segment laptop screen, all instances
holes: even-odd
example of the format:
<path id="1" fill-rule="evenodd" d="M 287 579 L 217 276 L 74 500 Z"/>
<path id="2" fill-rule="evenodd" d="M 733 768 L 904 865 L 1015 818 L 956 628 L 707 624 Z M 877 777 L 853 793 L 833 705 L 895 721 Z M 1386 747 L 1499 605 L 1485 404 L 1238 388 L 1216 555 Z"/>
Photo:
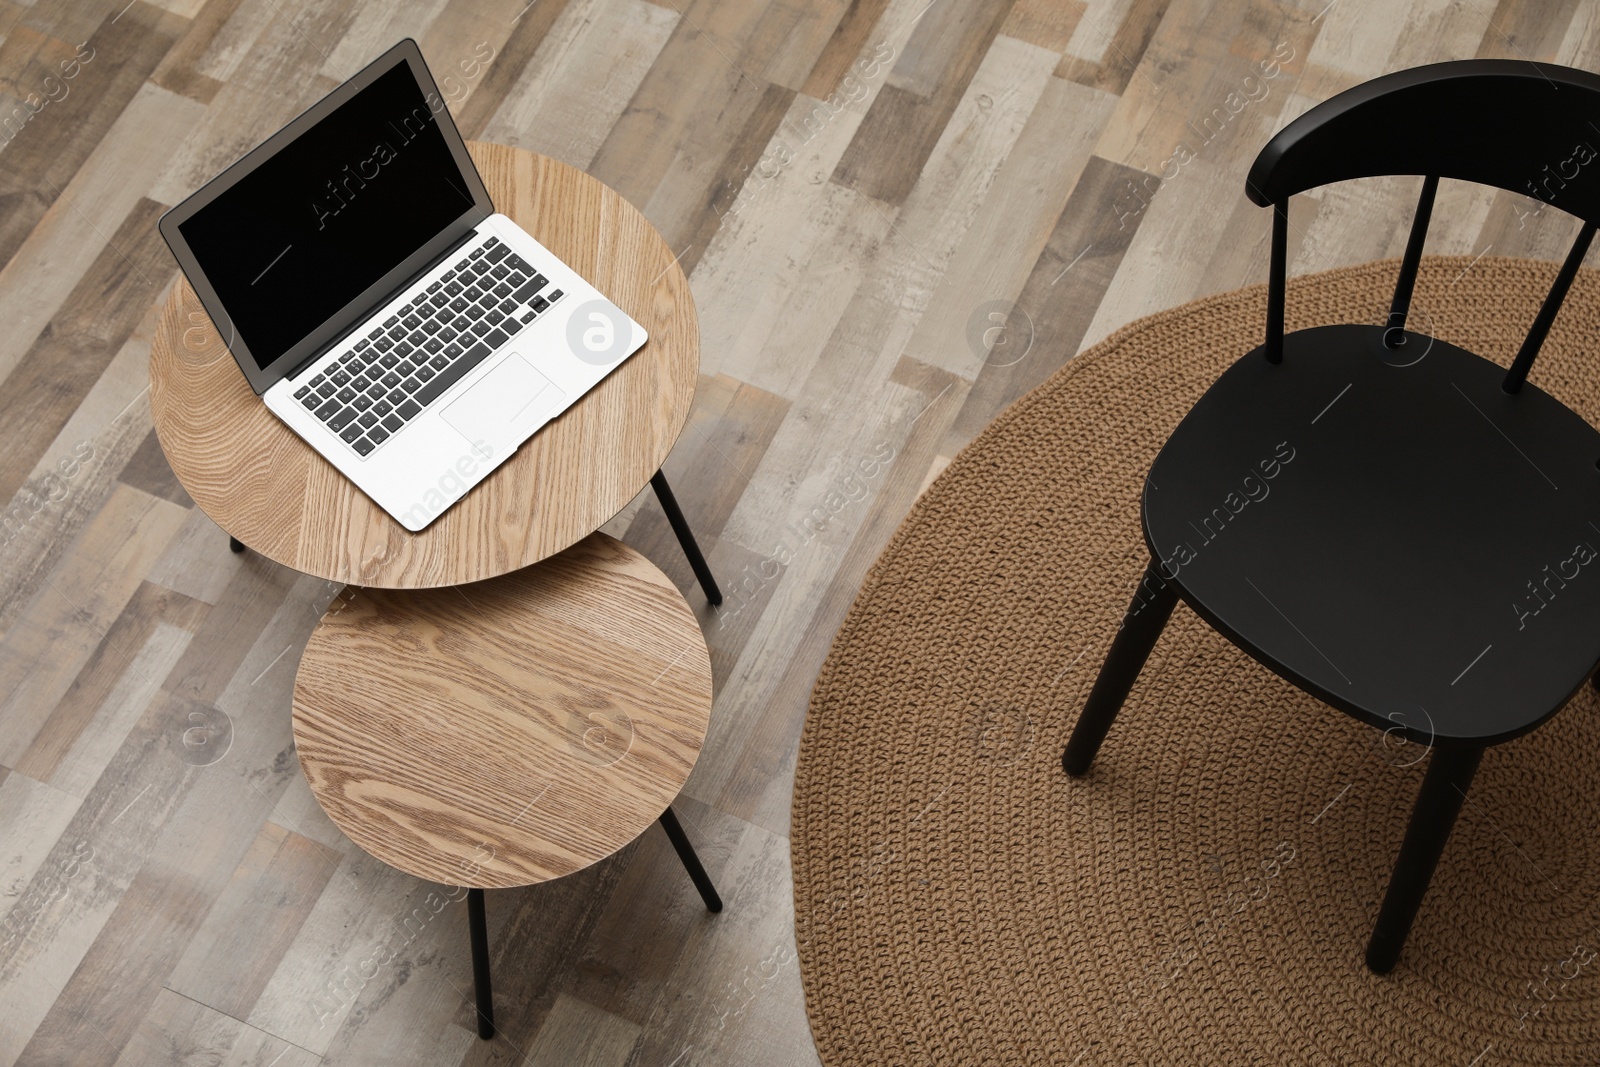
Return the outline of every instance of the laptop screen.
<path id="1" fill-rule="evenodd" d="M 422 91 L 403 58 L 392 67 L 178 226 L 253 358 L 263 370 L 463 215 L 475 203 Z"/>

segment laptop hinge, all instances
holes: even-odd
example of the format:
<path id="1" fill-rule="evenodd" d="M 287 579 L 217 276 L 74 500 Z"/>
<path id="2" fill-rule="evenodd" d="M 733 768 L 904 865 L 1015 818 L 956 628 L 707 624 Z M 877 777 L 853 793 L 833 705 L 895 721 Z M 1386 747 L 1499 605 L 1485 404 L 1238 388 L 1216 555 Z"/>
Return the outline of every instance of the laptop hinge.
<path id="1" fill-rule="evenodd" d="M 388 306 L 398 294 L 432 271 L 479 232 L 476 225 L 380 300 L 372 305 L 380 309 Z M 307 370 L 328 352 L 339 345 L 353 333 L 371 321 L 372 315 L 356 322 L 330 342 L 322 346 L 286 374 L 285 378 L 292 381 Z"/>

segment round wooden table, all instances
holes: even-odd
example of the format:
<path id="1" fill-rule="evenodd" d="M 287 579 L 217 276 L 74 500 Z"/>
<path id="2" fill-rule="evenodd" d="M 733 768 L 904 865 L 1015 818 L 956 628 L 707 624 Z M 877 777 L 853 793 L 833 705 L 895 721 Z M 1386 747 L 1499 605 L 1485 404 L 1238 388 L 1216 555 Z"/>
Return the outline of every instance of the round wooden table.
<path id="1" fill-rule="evenodd" d="M 150 402 L 155 429 L 176 477 L 201 509 L 238 542 L 294 570 L 366 587 L 416 588 L 456 585 L 505 574 L 560 552 L 602 526 L 650 482 L 685 424 L 698 375 L 698 323 L 688 281 L 661 235 L 637 209 L 605 184 L 564 163 L 508 146 L 471 142 L 468 146 L 495 205 L 645 327 L 651 339 L 641 349 L 525 444 L 511 459 L 420 534 L 406 531 L 275 417 L 252 391 L 189 284 L 180 277 L 160 316 L 150 356 Z"/>
<path id="2" fill-rule="evenodd" d="M 293 732 L 301 765 L 314 795 L 336 826 L 372 856 L 419 878 L 468 889 L 481 1035 L 493 1034 L 482 889 L 535 884 L 571 873 L 613 854 L 660 819 L 711 911 L 721 910 L 720 901 L 669 807 L 690 774 L 706 734 L 713 693 L 709 652 L 691 608 L 668 578 L 638 552 L 598 532 L 541 565 L 459 590 L 387 591 L 349 588 L 334 600 L 311 637 L 297 673 L 293 701 Z"/>

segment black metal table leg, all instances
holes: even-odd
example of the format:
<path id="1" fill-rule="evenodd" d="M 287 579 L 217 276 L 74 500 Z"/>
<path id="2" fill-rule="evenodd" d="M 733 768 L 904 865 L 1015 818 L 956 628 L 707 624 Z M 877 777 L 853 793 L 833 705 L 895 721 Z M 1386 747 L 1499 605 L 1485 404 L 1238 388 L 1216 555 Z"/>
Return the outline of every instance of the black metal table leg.
<path id="1" fill-rule="evenodd" d="M 245 545 L 240 541 L 230 535 L 230 550 L 236 554 L 245 552 Z"/>
<path id="2" fill-rule="evenodd" d="M 490 965 L 484 895 L 483 889 L 473 888 L 468 891 L 467 899 L 474 974 L 474 983 L 479 1037 L 486 1040 L 494 1037 L 495 1031 L 490 975 Z"/>
<path id="3" fill-rule="evenodd" d="M 1430 883 L 1431 877 L 1447 842 L 1484 751 L 1481 745 L 1436 743 L 1367 949 L 1365 962 L 1374 973 L 1385 974 L 1393 969 Z"/>
<path id="4" fill-rule="evenodd" d="M 723 905 L 721 899 L 682 828 L 670 805 L 659 819 L 663 827 L 709 911 L 713 913 L 721 912 Z"/>
<path id="5" fill-rule="evenodd" d="M 651 478 L 651 484 L 674 532 L 710 604 L 715 606 L 723 603 L 723 597 L 714 578 L 662 472 L 658 470 Z"/>
<path id="6" fill-rule="evenodd" d="M 1152 559 L 1110 649 L 1064 752 L 1062 763 L 1067 774 L 1076 777 L 1085 774 L 1161 633 L 1176 603 L 1177 593 L 1172 583 L 1162 578 L 1156 562 Z"/>

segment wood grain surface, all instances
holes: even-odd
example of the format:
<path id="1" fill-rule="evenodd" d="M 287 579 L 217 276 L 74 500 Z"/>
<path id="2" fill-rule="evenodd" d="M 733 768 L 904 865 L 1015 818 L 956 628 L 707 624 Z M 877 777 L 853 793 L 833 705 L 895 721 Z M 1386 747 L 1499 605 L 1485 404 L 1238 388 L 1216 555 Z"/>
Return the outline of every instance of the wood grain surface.
<path id="1" fill-rule="evenodd" d="M 706 734 L 712 700 L 711 660 L 696 619 L 676 587 L 640 553 L 603 534 L 595 534 L 539 566 L 463 589 L 405 591 L 348 589 L 331 603 L 301 659 L 294 692 L 293 729 L 300 762 L 316 798 L 337 826 L 371 855 L 414 876 L 447 884 L 492 889 L 531 884 L 566 875 L 604 858 L 633 840 L 662 814 L 688 778 Z"/>
<path id="2" fill-rule="evenodd" d="M 180 279 L 162 311 L 150 354 L 150 412 L 167 459 L 187 493 L 217 524 L 253 550 L 297 571 L 366 587 L 436 587 L 482 580 L 543 560 L 599 528 L 639 493 L 670 451 L 692 403 L 698 366 L 698 326 L 688 282 L 657 229 L 617 192 L 572 166 L 519 149 L 472 141 L 469 147 L 497 209 L 512 218 L 642 325 L 651 336 L 646 345 L 525 444 L 517 453 L 420 534 L 405 530 L 267 409 L 253 393 L 186 279 Z"/>

